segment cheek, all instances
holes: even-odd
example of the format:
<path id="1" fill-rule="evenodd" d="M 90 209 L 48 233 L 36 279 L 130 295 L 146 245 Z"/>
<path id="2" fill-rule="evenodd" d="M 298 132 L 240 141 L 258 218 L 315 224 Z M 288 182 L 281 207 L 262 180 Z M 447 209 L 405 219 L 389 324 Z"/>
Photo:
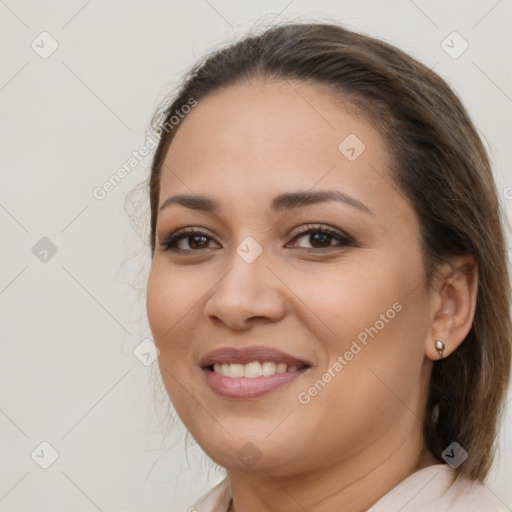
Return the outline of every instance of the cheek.
<path id="1" fill-rule="evenodd" d="M 346 261 L 330 267 L 319 268 L 317 272 L 302 273 L 293 280 L 293 290 L 308 308 L 312 320 L 319 328 L 313 330 L 328 350 L 341 350 L 361 333 L 377 324 L 378 331 L 383 331 L 398 315 L 396 310 L 401 307 L 397 304 L 405 294 L 404 282 L 392 267 L 383 262 Z"/>
<path id="2" fill-rule="evenodd" d="M 329 457 L 333 446 L 339 446 L 347 456 L 362 443 L 370 443 L 390 430 L 396 422 L 415 422 L 421 415 L 421 394 L 425 383 L 421 381 L 423 360 L 423 344 L 427 326 L 424 313 L 424 298 L 421 292 L 409 295 L 409 287 L 398 279 L 383 279 L 379 285 L 365 273 L 366 279 L 361 275 L 339 278 L 324 288 L 325 294 L 315 292 L 307 296 L 319 307 L 316 311 L 325 323 L 336 332 L 335 336 L 321 338 L 326 356 L 318 370 L 303 386 L 301 399 L 309 402 L 298 411 L 302 414 L 302 427 L 307 431 L 321 431 L 325 441 L 320 449 L 326 449 L 322 456 Z M 343 294 L 337 285 L 344 285 Z M 344 438 L 340 439 L 340 432 L 344 432 Z"/>
<path id="3" fill-rule="evenodd" d="M 183 332 L 188 330 L 187 325 L 193 315 L 193 309 L 200 299 L 201 291 L 194 285 L 194 281 L 186 278 L 184 272 L 175 271 L 171 272 L 160 262 L 154 262 L 150 272 L 147 288 L 147 311 L 148 319 L 155 343 L 163 354 L 170 350 L 179 350 L 181 345 L 185 346 L 186 337 Z"/>
<path id="4" fill-rule="evenodd" d="M 424 358 L 424 343 L 428 328 L 428 303 L 423 287 L 417 287 L 421 270 L 420 266 L 399 272 L 393 261 L 382 260 L 378 262 L 361 260 L 353 263 L 348 261 L 333 270 L 306 274 L 294 282 L 294 292 L 303 299 L 308 308 L 308 327 L 322 347 L 324 354 L 320 361 L 319 373 L 330 369 L 335 375 L 341 375 L 330 388 L 335 394 L 324 394 L 324 399 L 345 402 L 362 403 L 376 401 L 375 406 L 378 411 L 383 399 L 391 396 L 379 377 L 398 393 L 407 395 L 411 386 L 416 384 Z M 332 367 L 341 355 L 343 369 Z"/>
<path id="5" fill-rule="evenodd" d="M 161 271 L 158 264 L 153 262 L 150 273 L 147 286 L 147 311 L 148 319 L 155 343 L 160 347 L 163 332 L 175 313 L 175 309 L 176 305 L 171 292 L 172 288 L 169 288 L 170 283 L 164 272 Z"/>
<path id="6" fill-rule="evenodd" d="M 197 303 L 201 293 L 190 284 L 190 280 L 178 271 L 171 271 L 158 261 L 154 261 L 150 273 L 147 286 L 147 315 L 154 341 L 160 352 L 158 360 L 161 376 L 171 402 L 182 418 L 187 418 L 194 407 L 183 387 L 189 389 L 194 381 L 190 374 L 191 356 L 189 348 L 190 333 L 194 331 L 194 327 L 197 323 L 193 307 Z"/>

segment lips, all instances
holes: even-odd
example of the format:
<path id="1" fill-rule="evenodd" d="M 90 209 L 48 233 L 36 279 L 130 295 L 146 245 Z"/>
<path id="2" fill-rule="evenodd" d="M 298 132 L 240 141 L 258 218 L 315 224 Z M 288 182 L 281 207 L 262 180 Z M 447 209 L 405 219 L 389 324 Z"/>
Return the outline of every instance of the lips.
<path id="1" fill-rule="evenodd" d="M 220 364 L 247 364 L 256 361 L 264 362 L 269 361 L 276 363 L 283 363 L 289 366 L 296 366 L 300 368 L 307 366 L 311 366 L 310 362 L 300 359 L 289 354 L 266 346 L 253 346 L 245 348 L 238 348 L 228 347 L 217 349 L 208 353 L 200 359 L 199 365 L 203 368 L 207 368 L 212 366 L 217 363 Z"/>
<path id="2" fill-rule="evenodd" d="M 225 347 L 217 349 L 208 353 L 201 358 L 199 363 L 202 369 L 205 382 L 216 394 L 225 398 L 236 399 L 249 399 L 260 398 L 275 390 L 285 387 L 311 370 L 311 363 L 282 351 L 265 346 L 252 346 L 244 348 Z M 268 364 L 274 363 L 273 367 L 278 372 L 257 377 L 253 372 L 251 376 L 239 376 L 242 365 L 249 365 L 256 362 L 262 363 L 269 370 Z M 231 376 L 227 376 L 217 372 L 220 365 L 230 367 Z M 277 365 L 281 365 L 281 373 L 277 369 Z M 288 371 L 282 372 L 288 366 Z"/>

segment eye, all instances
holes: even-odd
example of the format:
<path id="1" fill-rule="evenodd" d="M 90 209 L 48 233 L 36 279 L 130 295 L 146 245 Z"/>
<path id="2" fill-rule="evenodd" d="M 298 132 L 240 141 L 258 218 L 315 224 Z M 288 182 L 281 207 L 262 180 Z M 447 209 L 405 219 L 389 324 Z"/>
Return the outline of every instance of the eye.
<path id="1" fill-rule="evenodd" d="M 355 241 L 351 237 L 340 231 L 325 225 L 306 225 L 299 228 L 299 233 L 294 236 L 293 240 L 302 239 L 306 239 L 306 244 L 309 242 L 313 247 L 300 244 L 297 246 L 308 251 L 318 252 L 323 250 L 327 250 L 356 245 Z M 197 252 L 202 250 L 211 248 L 210 243 L 213 239 L 208 233 L 196 228 L 184 228 L 160 240 L 160 245 L 164 251 L 169 251 L 185 253 Z M 334 240 L 337 244 L 331 244 Z"/>
<path id="2" fill-rule="evenodd" d="M 355 246 L 355 241 L 349 236 L 342 232 L 325 225 L 305 225 L 299 229 L 299 234 L 294 237 L 294 240 L 303 238 L 306 242 L 306 244 L 310 243 L 313 247 L 311 248 L 301 244 L 299 246 L 309 251 L 319 251 L 338 247 Z M 333 240 L 338 242 L 338 244 L 332 245 Z"/>
<path id="3" fill-rule="evenodd" d="M 187 252 L 196 251 L 209 248 L 208 243 L 209 240 L 213 240 L 208 234 L 200 230 L 193 228 L 186 228 L 172 234 L 160 241 L 160 244 L 164 251 Z"/>

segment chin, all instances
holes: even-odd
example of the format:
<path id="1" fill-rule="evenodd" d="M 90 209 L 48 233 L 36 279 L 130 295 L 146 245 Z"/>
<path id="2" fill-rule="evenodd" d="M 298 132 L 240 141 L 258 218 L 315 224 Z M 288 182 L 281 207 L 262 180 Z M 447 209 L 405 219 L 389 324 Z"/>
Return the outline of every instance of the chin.
<path id="1" fill-rule="evenodd" d="M 268 437 L 245 435 L 241 434 L 238 428 L 238 435 L 229 436 L 218 424 L 215 432 L 203 433 L 194 438 L 207 456 L 220 466 L 228 470 L 238 470 L 259 472 L 264 471 L 276 476 L 288 473 L 299 464 L 303 456 L 299 453 L 294 454 L 290 449 L 290 444 L 285 440 L 286 436 L 277 438 L 274 434 L 272 439 Z M 297 446 L 301 443 L 293 443 Z"/>

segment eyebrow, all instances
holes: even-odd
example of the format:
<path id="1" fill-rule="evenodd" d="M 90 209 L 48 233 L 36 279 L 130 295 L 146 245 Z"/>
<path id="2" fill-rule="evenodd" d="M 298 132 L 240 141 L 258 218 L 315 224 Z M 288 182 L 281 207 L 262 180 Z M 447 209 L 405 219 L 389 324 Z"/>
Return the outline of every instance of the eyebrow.
<path id="1" fill-rule="evenodd" d="M 288 193 L 284 193 L 277 196 L 271 201 L 271 209 L 276 212 L 287 211 L 323 202 L 332 201 L 338 201 L 355 208 L 366 214 L 375 215 L 363 202 L 337 190 L 324 190 L 322 191 L 303 191 Z M 187 195 L 181 194 L 170 197 L 164 201 L 160 208 L 160 212 L 173 204 L 177 204 L 191 209 L 214 213 L 219 213 L 221 209 L 221 205 L 216 199 L 201 195 Z"/>

